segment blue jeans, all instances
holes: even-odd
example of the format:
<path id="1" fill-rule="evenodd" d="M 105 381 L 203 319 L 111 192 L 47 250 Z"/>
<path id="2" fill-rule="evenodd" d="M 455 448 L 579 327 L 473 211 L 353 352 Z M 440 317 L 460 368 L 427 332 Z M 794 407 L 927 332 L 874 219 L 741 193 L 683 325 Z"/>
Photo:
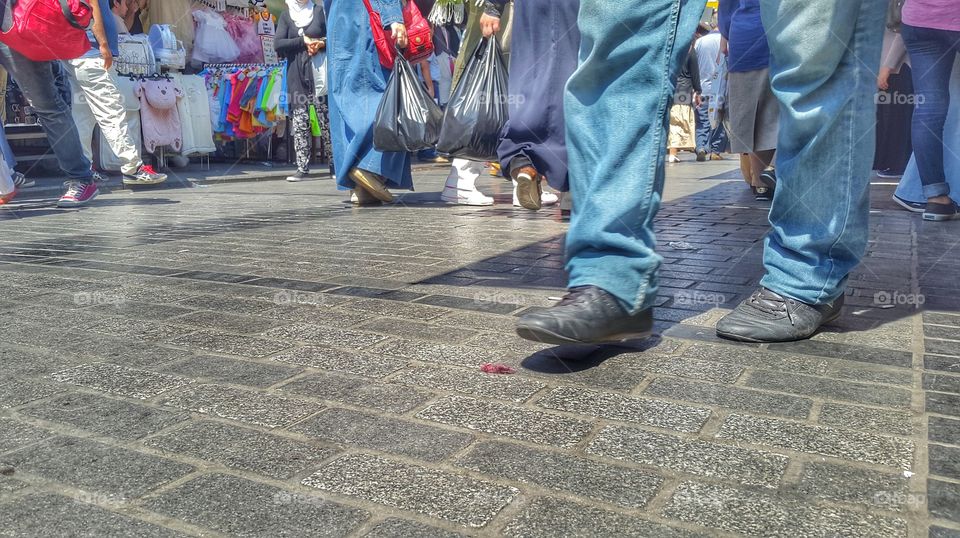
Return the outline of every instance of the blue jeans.
<path id="1" fill-rule="evenodd" d="M 875 148 L 875 82 L 879 64 L 887 0 L 761 0 L 761 11 L 771 53 L 770 72 L 772 89 L 781 105 L 777 158 L 778 184 L 769 216 L 772 229 L 765 243 L 764 262 L 766 273 L 760 284 L 782 295 L 810 304 L 825 304 L 843 294 L 848 275 L 860 262 L 868 244 L 869 184 Z"/>
<path id="2" fill-rule="evenodd" d="M 949 85 L 955 59 L 960 52 L 960 32 L 917 27 L 903 24 L 901 32 L 911 60 L 916 100 L 912 126 L 913 145 L 924 193 L 927 198 L 950 195 L 950 188 L 946 181 L 944 166 L 944 130 L 950 103 Z"/>
<path id="3" fill-rule="evenodd" d="M 52 67 L 50 62 L 33 62 L 3 44 L 0 44 L 0 63 L 16 80 L 22 92 L 36 112 L 60 166 L 70 179 L 85 181 L 92 181 L 91 162 L 84 157 L 80 140 L 70 109 L 58 92 Z"/>
<path id="4" fill-rule="evenodd" d="M 0 152 L 6 164 L 12 169 L 16 166 L 17 162 L 15 156 L 2 128 L 0 126 Z"/>
<path id="5" fill-rule="evenodd" d="M 727 146 L 727 137 L 725 129 L 722 123 L 718 123 L 717 128 L 711 128 L 709 116 L 709 103 L 705 97 L 700 106 L 695 108 L 696 116 L 696 142 L 698 150 L 702 149 L 710 153 L 721 153 L 725 151 Z"/>
<path id="6" fill-rule="evenodd" d="M 873 152 L 874 88 L 887 0 L 761 0 L 771 49 L 772 88 L 782 102 L 778 170 L 780 179 L 770 216 L 773 230 L 766 246 L 764 286 L 807 303 L 826 303 L 839 295 L 849 272 L 858 264 L 867 244 L 868 191 Z M 611 3 L 583 0 L 578 23 L 583 36 L 580 66 L 568 82 L 565 99 L 571 187 L 574 207 L 566 243 L 571 286 L 595 285 L 613 294 L 633 313 L 651 306 L 657 294 L 657 270 L 662 260 L 654 251 L 653 219 L 660 204 L 664 178 L 664 156 L 668 118 L 676 77 L 703 9 L 703 2 L 680 0 L 633 0 Z"/>
<path id="7" fill-rule="evenodd" d="M 661 202 L 669 113 L 680 68 L 687 55 L 692 37 L 704 9 L 702 0 L 625 0 L 618 2 L 582 0 L 577 24 L 581 33 L 580 64 L 567 83 L 564 99 L 570 187 L 574 206 L 566 242 L 567 269 L 570 275 L 569 287 L 595 285 L 616 296 L 631 312 L 650 307 L 657 294 L 656 272 L 663 259 L 654 252 L 653 220 Z"/>

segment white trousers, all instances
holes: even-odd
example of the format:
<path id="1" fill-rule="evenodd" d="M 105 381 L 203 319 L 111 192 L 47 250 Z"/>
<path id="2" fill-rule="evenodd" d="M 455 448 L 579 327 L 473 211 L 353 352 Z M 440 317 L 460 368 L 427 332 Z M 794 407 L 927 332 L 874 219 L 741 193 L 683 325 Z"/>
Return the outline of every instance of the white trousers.
<path id="1" fill-rule="evenodd" d="M 70 79 L 73 97 L 72 114 L 78 130 L 84 155 L 92 162 L 92 140 L 95 126 L 99 125 L 104 136 L 113 151 L 120 158 L 122 174 L 134 175 L 143 163 L 135 141 L 130 134 L 126 118 L 126 111 L 113 73 L 105 70 L 102 58 L 82 58 L 63 62 Z"/>

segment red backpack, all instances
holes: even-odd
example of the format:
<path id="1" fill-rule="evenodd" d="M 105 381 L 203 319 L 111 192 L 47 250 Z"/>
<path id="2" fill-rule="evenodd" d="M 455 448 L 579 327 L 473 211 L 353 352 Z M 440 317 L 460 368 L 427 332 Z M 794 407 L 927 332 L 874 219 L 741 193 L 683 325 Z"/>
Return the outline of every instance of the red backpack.
<path id="1" fill-rule="evenodd" d="M 91 46 L 86 30 L 92 19 L 92 8 L 83 0 L 12 0 L 12 26 L 7 32 L 0 32 L 0 41 L 32 61 L 65 60 L 78 58 L 87 52 Z"/>
<path id="2" fill-rule="evenodd" d="M 410 63 L 415 63 L 430 56 L 434 50 L 432 39 L 432 29 L 429 23 L 412 0 L 408 0 L 402 11 L 408 37 L 408 48 L 402 49 L 403 55 Z M 369 15 L 372 32 L 381 65 L 388 69 L 393 69 L 397 50 L 395 42 L 382 25 L 380 14 L 373 10 L 369 0 L 363 0 Z"/>

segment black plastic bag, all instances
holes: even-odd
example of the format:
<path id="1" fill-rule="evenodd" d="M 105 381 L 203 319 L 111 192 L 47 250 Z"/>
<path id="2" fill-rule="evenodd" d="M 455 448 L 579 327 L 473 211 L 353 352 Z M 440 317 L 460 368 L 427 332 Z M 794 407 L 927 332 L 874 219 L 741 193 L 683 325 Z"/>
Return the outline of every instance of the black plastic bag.
<path id="1" fill-rule="evenodd" d="M 482 39 L 477 49 L 470 59 L 448 104 L 443 120 L 437 151 L 456 157 L 476 161 L 496 161 L 501 131 L 508 118 L 508 72 L 501 55 L 499 46 L 495 37 Z"/>
<path id="2" fill-rule="evenodd" d="M 395 65 L 377 112 L 374 127 L 373 143 L 377 150 L 385 152 L 413 152 L 434 147 L 438 140 L 444 113 L 437 104 L 429 95 L 409 62 L 398 53 Z"/>

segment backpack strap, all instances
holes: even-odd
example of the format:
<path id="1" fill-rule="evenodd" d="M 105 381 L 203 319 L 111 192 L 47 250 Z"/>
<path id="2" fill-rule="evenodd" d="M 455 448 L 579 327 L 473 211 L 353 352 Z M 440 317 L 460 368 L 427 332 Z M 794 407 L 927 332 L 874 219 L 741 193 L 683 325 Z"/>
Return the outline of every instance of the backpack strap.
<path id="1" fill-rule="evenodd" d="M 80 30 L 86 30 L 86 28 L 82 27 L 77 21 L 71 9 L 67 0 L 59 0 L 63 14 L 69 24 L 74 27 Z M 89 5 L 85 2 L 80 2 L 83 3 Z M 91 0 L 96 1 L 98 0 Z"/>

